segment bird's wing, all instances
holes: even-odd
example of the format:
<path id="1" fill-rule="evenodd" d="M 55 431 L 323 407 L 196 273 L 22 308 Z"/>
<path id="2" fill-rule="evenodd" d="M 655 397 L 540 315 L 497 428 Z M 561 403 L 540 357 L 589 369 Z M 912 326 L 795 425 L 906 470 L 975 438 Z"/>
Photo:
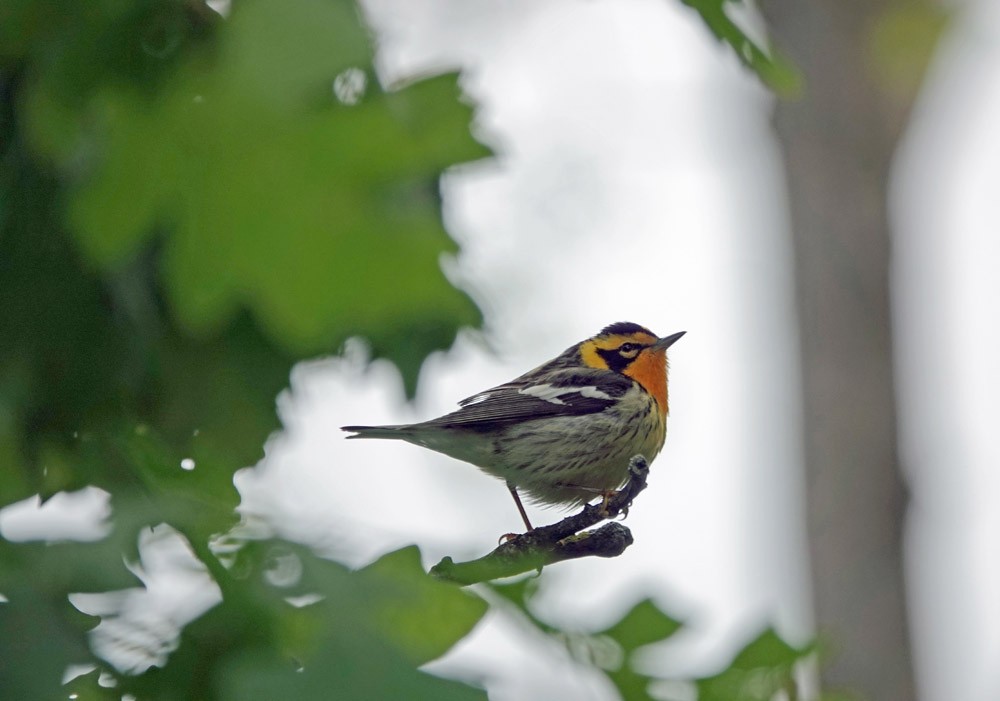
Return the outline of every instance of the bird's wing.
<path id="1" fill-rule="evenodd" d="M 612 405 L 629 390 L 633 382 L 627 377 L 606 371 L 581 369 L 566 369 L 545 374 L 544 377 L 526 375 L 511 382 L 485 391 L 463 400 L 459 410 L 428 422 L 429 425 L 458 427 L 476 430 L 489 430 L 506 424 L 547 417 L 580 415 L 599 412 Z"/>

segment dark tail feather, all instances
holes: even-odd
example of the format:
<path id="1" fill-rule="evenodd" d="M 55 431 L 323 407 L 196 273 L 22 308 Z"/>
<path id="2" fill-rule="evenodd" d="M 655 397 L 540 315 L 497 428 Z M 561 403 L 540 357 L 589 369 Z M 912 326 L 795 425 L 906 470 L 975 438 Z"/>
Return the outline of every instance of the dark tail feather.
<path id="1" fill-rule="evenodd" d="M 389 425 L 385 426 L 345 426 L 340 429 L 355 434 L 347 437 L 348 439 L 365 438 L 394 439 L 404 440 L 409 437 L 409 425 Z"/>

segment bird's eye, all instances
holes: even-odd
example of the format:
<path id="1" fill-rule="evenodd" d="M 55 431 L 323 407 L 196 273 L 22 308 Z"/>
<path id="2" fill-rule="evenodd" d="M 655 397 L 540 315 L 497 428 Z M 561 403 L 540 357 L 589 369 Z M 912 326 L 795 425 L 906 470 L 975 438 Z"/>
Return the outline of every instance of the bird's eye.
<path id="1" fill-rule="evenodd" d="M 624 354 L 628 354 L 632 353 L 640 347 L 634 343 L 623 343 L 619 348 L 619 353 Z"/>

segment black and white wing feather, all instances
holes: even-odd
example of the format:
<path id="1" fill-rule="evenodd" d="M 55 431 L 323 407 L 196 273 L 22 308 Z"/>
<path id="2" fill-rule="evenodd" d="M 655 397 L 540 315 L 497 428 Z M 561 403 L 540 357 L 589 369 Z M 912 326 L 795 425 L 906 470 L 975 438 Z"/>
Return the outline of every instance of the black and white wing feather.
<path id="1" fill-rule="evenodd" d="M 615 404 L 632 386 L 633 381 L 624 376 L 599 370 L 577 369 L 549 372 L 543 377 L 529 374 L 510 382 L 479 393 L 460 402 L 461 409 L 423 424 L 431 426 L 463 428 L 468 430 L 487 431 L 507 424 L 557 416 L 576 416 L 600 412 Z"/>

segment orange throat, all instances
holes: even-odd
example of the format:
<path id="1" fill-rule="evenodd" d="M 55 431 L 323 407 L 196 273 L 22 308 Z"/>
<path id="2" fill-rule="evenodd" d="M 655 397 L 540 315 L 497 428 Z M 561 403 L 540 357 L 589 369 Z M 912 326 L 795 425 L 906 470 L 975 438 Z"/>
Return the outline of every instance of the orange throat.
<path id="1" fill-rule="evenodd" d="M 666 415 L 668 411 L 667 372 L 667 364 L 665 351 L 647 351 L 641 353 L 639 357 L 631 363 L 624 373 L 636 381 L 655 399 L 662 414 Z"/>

